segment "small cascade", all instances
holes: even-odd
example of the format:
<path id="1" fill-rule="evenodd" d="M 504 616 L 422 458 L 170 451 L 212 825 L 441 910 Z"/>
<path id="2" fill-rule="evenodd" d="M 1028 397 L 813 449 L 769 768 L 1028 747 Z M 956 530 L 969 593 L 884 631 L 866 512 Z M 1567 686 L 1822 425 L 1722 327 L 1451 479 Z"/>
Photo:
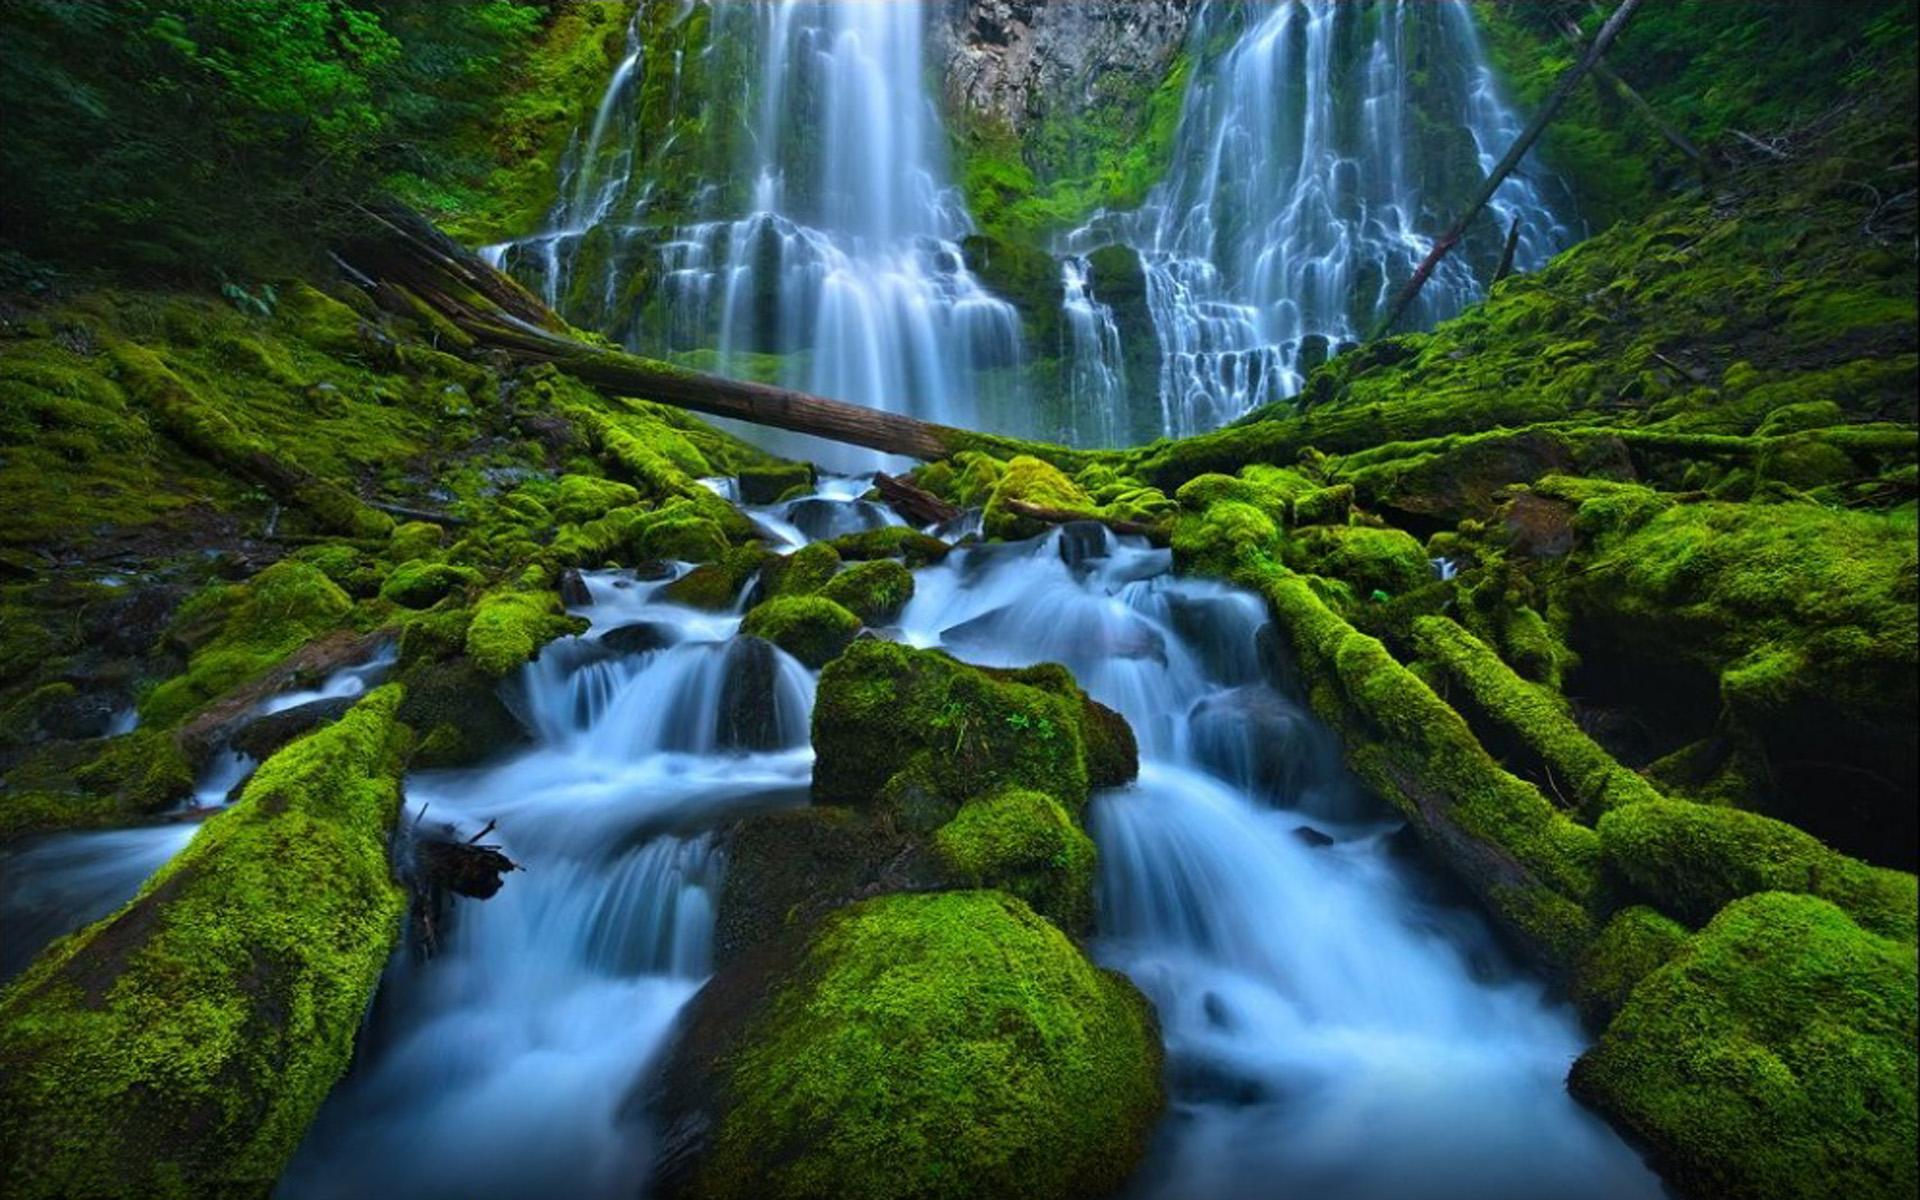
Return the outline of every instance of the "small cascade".
<path id="1" fill-rule="evenodd" d="M 1074 443 L 1100 446 L 1117 445 L 1125 423 L 1123 419 L 1128 392 L 1121 333 L 1112 309 L 1098 300 L 1091 285 L 1089 260 L 1078 254 L 1062 258 L 1063 309 L 1066 333 L 1065 347 L 1067 410 Z"/>
<path id="2" fill-rule="evenodd" d="M 1072 254 L 1116 242 L 1136 249 L 1145 274 L 1147 302 L 1160 347 L 1161 430 L 1174 437 L 1213 429 L 1261 405 L 1292 396 L 1313 364 L 1360 337 L 1521 129 L 1522 121 L 1501 98 L 1468 9 L 1461 2 L 1349 4 L 1328 0 L 1292 0 L 1262 7 L 1209 3 L 1192 26 L 1191 44 L 1201 60 L 1185 104 L 1170 171 L 1137 212 L 1102 215 L 1063 242 Z M 1430 279 L 1408 321 L 1417 328 L 1454 314 L 1482 294 L 1508 227 L 1519 220 L 1518 269 L 1535 269 L 1573 237 L 1543 173 L 1525 164 L 1499 187 L 1485 219 Z M 1074 343 L 1090 355 L 1072 371 L 1097 375 L 1112 362 L 1104 345 Z"/>

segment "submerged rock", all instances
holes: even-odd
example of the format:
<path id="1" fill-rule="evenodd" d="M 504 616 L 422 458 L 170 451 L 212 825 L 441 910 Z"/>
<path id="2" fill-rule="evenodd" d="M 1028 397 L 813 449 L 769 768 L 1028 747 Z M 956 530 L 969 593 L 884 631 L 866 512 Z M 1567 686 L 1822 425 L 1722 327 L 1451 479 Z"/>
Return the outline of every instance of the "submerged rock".
<path id="1" fill-rule="evenodd" d="M 653 1097 L 665 1128 L 657 1185 L 662 1197 L 703 1199 L 913 1196 L 936 1200 L 1019 1195 L 1044 1200 L 1103 1196 L 1122 1184 L 1141 1154 L 1163 1103 L 1158 1032 L 1148 1003 L 1125 978 L 1091 965 L 1064 935 L 1018 900 L 995 891 L 884 896 L 843 908 L 809 932 L 766 945 L 715 975 L 689 1006 Z"/>

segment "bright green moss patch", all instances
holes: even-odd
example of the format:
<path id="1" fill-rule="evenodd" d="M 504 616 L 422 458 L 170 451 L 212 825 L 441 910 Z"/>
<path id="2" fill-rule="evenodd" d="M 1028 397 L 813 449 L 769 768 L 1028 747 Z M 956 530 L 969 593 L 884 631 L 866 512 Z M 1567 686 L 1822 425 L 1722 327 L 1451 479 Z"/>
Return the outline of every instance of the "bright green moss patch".
<path id="1" fill-rule="evenodd" d="M 140 704 L 143 723 L 157 727 L 170 726 L 226 691 L 259 677 L 308 640 L 340 626 L 352 608 L 352 600 L 330 579 L 310 563 L 288 559 L 267 568 L 245 584 L 208 592 L 182 611 L 181 620 L 191 617 L 196 609 L 207 616 L 219 613 L 216 635 L 193 653 L 186 673 L 160 685 Z"/>
<path id="2" fill-rule="evenodd" d="M 827 582 L 819 591 L 822 597 L 842 605 L 855 614 L 865 625 L 878 626 L 892 621 L 911 598 L 914 590 L 913 575 L 904 565 L 890 558 L 856 564 Z"/>
<path id="3" fill-rule="evenodd" d="M 741 501 L 751 505 L 766 505 L 781 500 L 794 490 L 811 488 L 814 481 L 814 471 L 811 463 L 779 462 L 742 469 L 737 476 Z"/>
<path id="4" fill-rule="evenodd" d="M 1561 793 L 1590 820 L 1611 809 L 1663 798 L 1649 782 L 1621 765 L 1579 728 L 1556 693 L 1520 678 L 1487 646 L 1447 617 L 1423 617 L 1413 622 L 1414 640 L 1422 657 L 1442 668 L 1448 681 L 1465 692 L 1454 705 L 1490 724 L 1526 749 Z"/>
<path id="5" fill-rule="evenodd" d="M 1357 526 L 1321 526 L 1296 529 L 1283 543 L 1282 558 L 1290 568 L 1302 572 L 1344 580 L 1364 599 L 1378 594 L 1387 598 L 1417 589 L 1432 580 L 1432 571 L 1422 543 L 1398 529 Z"/>
<path id="6" fill-rule="evenodd" d="M 233 809 L 218 815 L 118 913 L 54 944 L 0 997 L 0 1131 L 10 1152 L 0 1164 L 5 1192 L 17 1196 L 263 1194 L 270 1190 L 332 1085 L 349 1063 L 353 1041 L 400 927 L 405 895 L 390 877 L 386 841 L 400 803 L 399 768 L 407 731 L 394 720 L 400 689 L 376 689 L 334 725 L 286 747 L 260 768 Z"/>
<path id="7" fill-rule="evenodd" d="M 416 559 L 401 563 L 388 575 L 380 590 L 381 596 L 405 607 L 417 609 L 429 607 L 448 596 L 464 590 L 481 581 L 481 573 L 468 567 Z"/>
<path id="8" fill-rule="evenodd" d="M 564 614 L 556 592 L 548 586 L 537 568 L 532 569 L 512 586 L 487 594 L 476 607 L 465 635 L 465 649 L 474 664 L 495 677 L 503 676 L 533 658 L 545 643 L 561 636 L 583 632 L 587 623 Z"/>
<path id="9" fill-rule="evenodd" d="M 1614 913 L 1578 963 L 1570 986 L 1573 998 L 1590 1028 L 1603 1030 L 1624 1005 L 1639 981 L 1674 957 L 1690 936 L 1687 928 L 1646 906 L 1632 906 Z"/>
<path id="10" fill-rule="evenodd" d="M 903 559 L 908 567 L 916 568 L 943 560 L 950 551 L 949 545 L 940 539 L 905 526 L 891 526 L 837 537 L 826 544 L 832 546 L 841 558 L 849 562 L 891 558 Z"/>
<path id="11" fill-rule="evenodd" d="M 787 556 L 770 558 L 762 570 L 760 585 L 762 594 L 770 597 L 788 595 L 810 595 L 818 592 L 839 573 L 843 565 L 841 557 L 831 543 L 815 542 L 802 547 Z"/>
<path id="12" fill-rule="evenodd" d="M 998 678 L 937 651 L 923 651 L 873 639 L 861 639 L 822 672 L 812 722 L 816 762 L 812 785 L 816 802 L 860 807 L 873 804 L 893 777 L 909 773 L 950 805 L 1006 787 L 1030 788 L 1054 796 L 1075 811 L 1085 802 L 1089 788 L 1080 700 L 1009 678 Z"/>
<path id="13" fill-rule="evenodd" d="M 1731 903 L 1671 960 L 1641 981 L 1600 1042 L 1574 1065 L 1570 1089 L 1644 1143 L 1667 1179 L 1686 1194 L 1771 1200 L 1911 1195 L 1920 1182 L 1916 1160 L 1916 966 L 1913 946 L 1867 934 L 1835 906 L 1813 897 L 1766 892 Z"/>
<path id="14" fill-rule="evenodd" d="M 1677 801 L 1664 801 L 1621 809 L 1602 818 L 1598 824 L 1604 862 L 1638 892 L 1669 914 L 1692 925 L 1703 924 L 1730 901 L 1762 891 L 1801 892 L 1821 897 L 1839 906 L 1864 928 L 1887 937 L 1912 941 L 1916 931 L 1916 879 L 1910 873 L 1873 867 L 1833 851 L 1796 827 L 1755 813 Z"/>
<path id="15" fill-rule="evenodd" d="M 994 887 L 1022 898 L 1040 914 L 1076 936 L 1092 928 L 1093 880 L 1096 847 L 1055 799 L 1036 791 L 1010 790 L 962 804 L 958 813 L 932 835 L 932 849 L 944 868 L 960 884 L 975 887 Z"/>
<path id="16" fill-rule="evenodd" d="M 847 648 L 861 628 L 861 618 L 830 599 L 820 596 L 785 596 L 769 600 L 751 610 L 741 625 L 742 635 L 765 638 L 809 667 L 823 667 Z"/>
<path id="17" fill-rule="evenodd" d="M 669 1103 L 702 1106 L 713 1124 L 703 1151 L 665 1181 L 665 1195 L 710 1200 L 766 1196 L 851 1200 L 912 1196 L 935 1200 L 1016 1194 L 1043 1199 L 1103 1196 L 1119 1186 L 1137 1161 L 1162 1105 L 1158 1035 L 1148 1004 L 1125 979 L 1092 966 L 1063 934 L 1017 899 L 993 891 L 881 896 L 830 915 L 770 981 L 747 963 L 715 978 L 695 1001 L 675 1060 L 667 1068 Z M 673 1085 L 682 1076 L 711 1080 L 693 1096 Z"/>

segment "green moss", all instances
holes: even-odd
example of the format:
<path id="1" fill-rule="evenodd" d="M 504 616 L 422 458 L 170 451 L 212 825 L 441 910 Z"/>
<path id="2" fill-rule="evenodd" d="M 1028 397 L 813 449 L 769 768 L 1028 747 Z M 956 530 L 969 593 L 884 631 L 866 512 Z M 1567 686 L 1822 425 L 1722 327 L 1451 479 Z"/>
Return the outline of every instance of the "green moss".
<path id="1" fill-rule="evenodd" d="M 380 590 L 381 597 L 409 608 L 428 608 L 448 596 L 478 584 L 481 580 L 481 573 L 471 568 L 426 560 L 416 559 L 400 563 L 387 577 Z"/>
<path id="2" fill-rule="evenodd" d="M 1421 656 L 1441 668 L 1449 682 L 1466 693 L 1456 705 L 1481 719 L 1521 746 L 1543 767 L 1550 788 L 1557 788 L 1566 801 L 1591 820 L 1614 808 L 1663 798 L 1644 778 L 1620 765 L 1575 724 L 1564 701 L 1556 693 L 1520 678 L 1485 644 L 1447 617 L 1422 617 L 1413 622 L 1413 639 Z"/>
<path id="3" fill-rule="evenodd" d="M 465 637 L 465 651 L 476 666 L 494 677 L 503 676 L 533 658 L 547 641 L 584 631 L 587 622 L 564 614 L 556 594 L 538 568 L 532 568 L 516 583 L 488 594 L 475 606 Z"/>
<path id="4" fill-rule="evenodd" d="M 814 542 L 802 547 L 787 556 L 768 559 L 761 576 L 761 592 L 768 597 L 787 595 L 810 595 L 818 592 L 841 571 L 842 559 L 831 543 Z"/>
<path id="5" fill-rule="evenodd" d="M 1012 459 L 986 499 L 982 526 L 989 537 L 1015 540 L 1035 536 L 1051 528 L 1050 524 L 1019 513 L 1010 506 L 1017 503 L 1049 510 L 1082 513 L 1092 519 L 1099 510 L 1093 499 L 1054 465 L 1033 457 L 1021 456 Z"/>
<path id="6" fill-rule="evenodd" d="M 935 651 L 922 651 L 873 639 L 861 639 L 822 672 L 813 717 L 813 742 L 817 756 L 812 786 L 816 802 L 861 807 L 874 804 L 893 777 L 911 770 L 949 806 L 1009 786 L 1047 792 L 1077 812 L 1089 793 L 1081 699 L 1023 681 L 1017 673 L 990 674 Z"/>
<path id="7" fill-rule="evenodd" d="M 418 769 L 470 766 L 527 741 L 525 731 L 500 699 L 500 682 L 462 658 L 449 661 L 426 661 L 410 666 L 399 678 L 405 689 L 405 699 L 396 716 L 421 735 L 408 766 Z"/>
<path id="8" fill-rule="evenodd" d="M 7 1145 L 5 1190 L 18 1196 L 263 1194 L 270 1190 L 332 1085 L 348 1066 L 353 1042 L 400 928 L 405 895 L 389 874 L 386 837 L 400 805 L 399 762 L 407 732 L 394 721 L 400 690 L 391 686 L 371 693 L 338 722 L 283 749 L 258 770 L 235 807 L 208 820 L 192 842 L 117 913 L 53 944 L 0 998 L 0 1129 Z"/>
<path id="9" fill-rule="evenodd" d="M 1040 792 L 1009 790 L 963 804 L 956 815 L 936 831 L 931 842 L 935 856 L 954 880 L 964 886 L 997 888 L 1024 899 L 1034 910 L 1076 937 L 1092 929 L 1095 846 L 1056 800 Z"/>
<path id="10" fill-rule="evenodd" d="M 711 1065 L 714 1117 L 710 1144 L 667 1194 L 708 1200 L 768 1195 L 864 1200 L 895 1196 L 950 1198 L 1017 1194 L 1039 1198 L 1099 1195 L 1119 1186 L 1140 1155 L 1162 1104 L 1158 1039 L 1149 1007 L 1128 982 L 1089 964 L 1062 934 L 1018 900 L 991 891 L 881 897 L 831 915 L 808 941 L 795 964 L 739 1022 L 719 1031 Z M 728 995 L 724 976 L 702 995 Z M 695 1028 L 706 1032 L 696 1001 Z"/>
<path id="11" fill-rule="evenodd" d="M 642 560 L 663 560 L 687 562 L 710 562 L 723 558 L 729 549 L 728 539 L 718 524 L 703 516 L 685 515 L 686 509 L 668 513 L 664 511 L 638 519 L 628 528 L 627 537 L 634 554 Z"/>
<path id="12" fill-rule="evenodd" d="M 1401 530 L 1360 526 L 1333 526 L 1316 525 L 1295 530 L 1286 538 L 1281 552 L 1286 565 L 1297 571 L 1338 579 L 1349 584 L 1359 596 L 1368 597 L 1378 593 L 1391 597 L 1415 590 L 1432 581 L 1432 569 L 1422 543 Z"/>
<path id="13" fill-rule="evenodd" d="M 1599 1043 L 1575 1064 L 1569 1083 L 1576 1096 L 1597 1108 L 1646 1145 L 1663 1176 L 1685 1194 L 1760 1199 L 1910 1195 L 1920 1183 L 1916 1173 L 1916 973 L 1913 946 L 1865 933 L 1837 908 L 1813 897 L 1765 893 L 1731 903 L 1672 959 L 1643 980 Z"/>
<path id="14" fill-rule="evenodd" d="M 943 560 L 950 551 L 948 544 L 937 538 L 905 526 L 891 526 L 837 537 L 827 543 L 847 562 L 894 558 L 903 559 L 908 567 L 917 568 Z"/>
<path id="15" fill-rule="evenodd" d="M 704 610 L 717 612 L 731 609 L 747 584 L 773 556 L 754 545 L 729 551 L 716 561 L 705 564 L 661 588 L 657 595 L 660 600 Z"/>
<path id="16" fill-rule="evenodd" d="M 610 510 L 635 504 L 641 499 L 636 488 L 616 481 L 572 474 L 561 478 L 548 508 L 556 521 L 578 523 L 594 520 L 607 514 Z"/>
<path id="17" fill-rule="evenodd" d="M 1689 938 L 1688 929 L 1646 906 L 1632 906 L 1615 913 L 1580 960 L 1571 983 L 1571 993 L 1590 1029 L 1603 1030 L 1623 1006 L 1640 981 L 1674 957 Z"/>
<path id="18" fill-rule="evenodd" d="M 352 608 L 352 601 L 334 582 L 312 564 L 287 559 L 265 569 L 244 585 L 215 589 L 198 597 L 197 606 L 201 612 L 219 613 L 218 633 L 192 653 L 187 672 L 156 687 L 139 705 L 143 724 L 159 728 L 171 726 L 216 697 L 260 676 L 310 639 L 340 626 Z M 197 605 L 184 606 L 176 621 L 192 618 Z"/>
<path id="19" fill-rule="evenodd" d="M 1818 896 L 1837 905 L 1863 927 L 1882 936 L 1912 941 L 1916 932 L 1916 878 L 1910 873 L 1872 867 L 1829 849 L 1813 837 L 1789 825 L 1755 813 L 1678 801 L 1664 801 L 1630 807 L 1607 815 L 1598 824 L 1604 863 L 1633 889 L 1673 917 L 1696 926 L 1704 923 L 1729 902 L 1762 891 L 1799 892 Z"/>
<path id="20" fill-rule="evenodd" d="M 796 488 L 812 489 L 814 473 L 811 463 L 780 462 L 745 468 L 737 476 L 742 502 L 753 505 L 767 505 L 780 500 Z"/>
<path id="21" fill-rule="evenodd" d="M 862 622 L 858 616 L 831 600 L 821 596 L 783 596 L 766 601 L 748 612 L 741 626 L 743 635 L 765 638 L 809 667 L 819 668 L 840 655 L 859 632 Z"/>
<path id="22" fill-rule="evenodd" d="M 912 597 L 914 590 L 913 575 L 904 565 L 890 558 L 856 564 L 828 581 L 820 590 L 820 596 L 846 607 L 866 625 L 879 626 L 892 621 Z"/>

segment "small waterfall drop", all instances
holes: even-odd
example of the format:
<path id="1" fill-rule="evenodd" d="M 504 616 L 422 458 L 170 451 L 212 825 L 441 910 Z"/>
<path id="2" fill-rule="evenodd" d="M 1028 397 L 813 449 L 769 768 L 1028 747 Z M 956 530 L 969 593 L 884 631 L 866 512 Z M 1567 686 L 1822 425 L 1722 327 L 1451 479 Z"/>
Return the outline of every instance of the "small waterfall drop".
<path id="1" fill-rule="evenodd" d="M 1522 122 L 1502 100 L 1467 6 L 1457 0 L 1356 4 L 1325 0 L 1287 0 L 1269 7 L 1208 2 L 1190 32 L 1192 52 L 1201 58 L 1185 104 L 1169 173 L 1137 212 L 1103 215 L 1063 239 L 1070 254 L 1117 242 L 1138 251 L 1160 355 L 1160 428 L 1171 437 L 1205 431 L 1296 392 L 1311 365 L 1361 335 L 1520 130 Z M 1482 293 L 1505 231 L 1519 219 L 1518 269 L 1534 269 L 1572 238 L 1549 198 L 1550 180 L 1525 164 L 1505 181 L 1467 241 L 1443 262 L 1406 321 L 1418 328 L 1455 314 Z M 1097 353 L 1072 374 L 1096 376 L 1113 363 L 1100 343 L 1075 343 L 1076 351 Z"/>

